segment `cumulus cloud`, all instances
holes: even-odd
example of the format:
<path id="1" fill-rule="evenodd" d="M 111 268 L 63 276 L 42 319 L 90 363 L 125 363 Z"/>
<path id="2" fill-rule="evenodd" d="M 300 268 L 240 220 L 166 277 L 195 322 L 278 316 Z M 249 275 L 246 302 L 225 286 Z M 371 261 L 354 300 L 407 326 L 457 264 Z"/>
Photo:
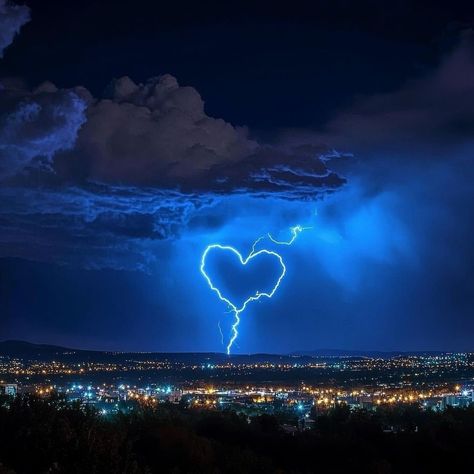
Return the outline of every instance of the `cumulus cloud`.
<path id="1" fill-rule="evenodd" d="M 0 90 L 0 180 L 16 175 L 30 166 L 37 165 L 50 166 L 53 158 L 58 151 L 70 149 L 74 146 L 78 130 L 85 120 L 85 103 L 72 90 L 59 90 L 52 84 L 46 83 L 31 92 L 15 84 L 5 83 Z"/>
<path id="2" fill-rule="evenodd" d="M 95 99 L 84 87 L 71 90 L 58 90 L 52 83 L 45 83 L 31 92 L 7 82 L 0 91 L 0 179 L 24 172 L 26 168 L 39 164 L 51 166 L 56 180 L 79 183 L 95 182 L 180 190 L 184 192 L 220 193 L 245 192 L 261 196 L 270 195 L 287 199 L 316 199 L 323 192 L 340 187 L 345 181 L 330 169 L 328 157 L 337 156 L 324 146 L 277 147 L 259 143 L 249 138 L 247 130 L 207 115 L 204 110 L 204 102 L 194 87 L 181 87 L 173 76 L 165 75 L 137 85 L 128 76 L 114 81 L 108 86 L 104 99 Z"/>
<path id="3" fill-rule="evenodd" d="M 6 0 L 0 0 L 0 58 L 2 58 L 4 51 L 13 41 L 16 34 L 18 34 L 22 26 L 29 21 L 30 17 L 29 7 L 16 5 Z"/>
<path id="4" fill-rule="evenodd" d="M 92 157 L 89 161 L 88 177 L 102 181 L 154 185 L 168 184 L 170 180 L 181 183 L 193 182 L 204 176 L 214 164 L 233 163 L 248 155 L 257 147 L 256 143 L 248 139 L 246 129 L 234 127 L 223 120 L 207 116 L 204 111 L 204 103 L 197 91 L 191 87 L 181 87 L 172 75 L 164 75 L 138 85 L 127 77 L 116 80 L 108 88 L 109 98 L 96 101 L 89 106 L 87 123 L 81 133 L 76 148 L 79 158 Z"/>
<path id="5" fill-rule="evenodd" d="M 249 137 L 246 129 L 209 116 L 205 113 L 203 100 L 194 88 L 180 85 L 172 75 L 163 75 L 138 85 L 126 76 L 109 84 L 104 99 L 94 99 L 86 90 L 81 93 L 88 102 L 87 121 L 80 131 L 75 148 L 58 159 L 57 169 L 69 176 L 102 182 L 152 186 L 162 188 L 178 188 L 189 193 L 194 191 L 225 193 L 240 191 L 261 195 L 270 194 L 291 199 L 317 197 L 322 189 L 341 186 L 343 180 L 329 170 L 323 156 L 329 151 L 324 147 L 314 148 L 310 154 L 308 150 L 280 149 L 261 144 Z"/>

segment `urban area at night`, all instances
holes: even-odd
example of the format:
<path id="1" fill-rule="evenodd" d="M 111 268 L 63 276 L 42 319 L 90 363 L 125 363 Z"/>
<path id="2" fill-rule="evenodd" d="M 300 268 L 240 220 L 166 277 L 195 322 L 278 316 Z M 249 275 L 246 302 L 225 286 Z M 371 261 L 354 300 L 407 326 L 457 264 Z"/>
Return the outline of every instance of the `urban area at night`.
<path id="1" fill-rule="evenodd" d="M 474 353 L 398 354 L 352 355 L 290 355 L 284 356 L 274 355 L 226 356 L 222 354 L 201 354 L 105 353 L 72 350 L 11 341 L 2 344 L 17 356 L 0 355 L 0 388 L 5 394 L 32 393 L 46 398 L 54 393 L 64 396 L 67 402 L 95 408 L 103 415 L 127 412 L 142 404 L 147 405 L 171 403 L 192 408 L 215 410 L 232 410 L 250 417 L 262 414 L 281 414 L 286 429 L 301 429 L 312 424 L 311 414 L 328 410 L 340 404 L 353 409 L 373 410 L 382 405 L 413 405 L 425 410 L 443 411 L 448 407 L 467 407 L 474 403 Z"/>

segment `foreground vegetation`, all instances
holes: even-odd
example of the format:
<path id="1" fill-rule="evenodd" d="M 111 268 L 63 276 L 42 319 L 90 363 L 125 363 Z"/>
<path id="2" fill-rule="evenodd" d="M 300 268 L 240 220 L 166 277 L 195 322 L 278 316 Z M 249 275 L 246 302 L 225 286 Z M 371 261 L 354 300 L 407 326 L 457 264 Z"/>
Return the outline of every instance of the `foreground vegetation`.
<path id="1" fill-rule="evenodd" d="M 424 473 L 471 472 L 474 443 L 474 408 L 450 409 L 442 413 L 424 412 L 413 406 L 379 410 L 375 412 L 351 411 L 343 407 L 324 414 L 314 414 L 315 429 L 292 435 L 284 432 L 277 418 L 265 415 L 249 419 L 230 412 L 199 411 L 177 406 L 142 407 L 130 414 L 106 418 L 92 411 L 85 411 L 78 406 L 70 406 L 57 396 L 47 400 L 25 395 L 9 401 L 3 399 L 0 410 L 0 473 L 101 473 L 324 473 Z"/>

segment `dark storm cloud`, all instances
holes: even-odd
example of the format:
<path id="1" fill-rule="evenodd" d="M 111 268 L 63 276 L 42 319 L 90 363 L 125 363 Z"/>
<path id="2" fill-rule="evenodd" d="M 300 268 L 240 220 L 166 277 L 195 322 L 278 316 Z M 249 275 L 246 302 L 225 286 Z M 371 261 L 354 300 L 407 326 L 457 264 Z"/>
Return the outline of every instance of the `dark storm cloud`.
<path id="1" fill-rule="evenodd" d="M 392 159 L 408 162 L 416 158 L 415 148 L 432 147 L 434 140 L 447 141 L 450 136 L 456 144 L 467 142 L 472 110 L 472 60 L 471 37 L 467 32 L 462 43 L 433 73 L 406 84 L 400 91 L 360 99 L 352 108 L 334 118 L 323 134 L 308 133 L 302 138 L 293 130 L 287 146 L 268 146 L 250 138 L 247 130 L 208 116 L 204 110 L 204 102 L 194 87 L 181 87 L 173 76 L 165 75 L 138 85 L 126 77 L 112 82 L 102 99 L 95 99 L 84 87 L 62 92 L 49 83 L 30 93 L 20 92 L 8 86 L 2 90 L 2 123 L 10 160 L 1 160 L 11 176 L 1 189 L 2 255 L 77 264 L 89 267 L 144 268 L 153 259 L 152 242 L 178 237 L 203 206 L 212 206 L 233 194 L 301 201 L 316 199 L 341 187 L 346 181 L 331 168 L 342 156 L 319 144 L 324 142 L 360 152 L 361 161 L 372 162 L 372 172 L 367 172 L 365 189 L 395 189 L 394 178 L 380 172 Z M 47 162 L 49 168 L 31 171 L 31 166 Z M 422 180 L 423 169 L 406 172 Z M 387 158 L 396 148 L 410 151 Z M 373 165 L 379 158 L 381 166 Z"/>
<path id="2" fill-rule="evenodd" d="M 280 149 L 261 144 L 249 138 L 247 129 L 209 116 L 205 113 L 203 100 L 194 87 L 180 86 L 172 75 L 165 75 L 149 80 L 143 84 L 136 84 L 127 76 L 114 81 L 109 86 L 103 99 L 95 99 L 84 89 L 81 94 L 88 104 L 87 121 L 81 129 L 74 150 L 58 158 L 57 170 L 67 176 L 108 183 L 180 189 L 187 192 L 226 193 L 237 191 L 260 195 L 269 194 L 287 199 L 316 198 L 320 190 L 339 187 L 344 181 L 328 169 L 326 160 L 327 148 L 319 146 L 310 150 Z"/>
<path id="3" fill-rule="evenodd" d="M 30 20 L 30 12 L 28 7 L 16 5 L 8 0 L 0 0 L 0 58 L 2 58 L 5 50 L 13 41 L 16 34 L 18 34 L 22 26 Z"/>
<path id="4" fill-rule="evenodd" d="M 51 167 L 53 157 L 58 151 L 70 149 L 74 146 L 78 130 L 85 120 L 85 103 L 71 90 L 59 90 L 53 85 L 46 82 L 31 92 L 12 81 L 8 81 L 0 85 L 0 180 L 19 174 L 30 166 Z"/>
<path id="5" fill-rule="evenodd" d="M 175 78 L 168 74 L 137 85 L 127 77 L 116 80 L 108 88 L 108 98 L 98 100 L 90 99 L 87 122 L 81 131 L 74 152 L 65 159 L 83 168 L 86 178 L 106 182 L 159 186 L 197 181 L 208 173 L 209 169 L 217 163 L 233 163 L 252 153 L 258 144 L 248 139 L 245 129 L 235 127 L 221 119 L 211 118 L 204 113 L 204 103 L 196 90 L 191 87 L 180 87 Z"/>
<path id="6" fill-rule="evenodd" d="M 211 206 L 234 194 L 290 200 L 313 200 L 344 185 L 344 179 L 328 169 L 329 159 L 338 157 L 325 147 L 275 148 L 250 139 L 245 128 L 235 127 L 221 119 L 210 118 L 204 111 L 204 103 L 195 88 L 179 86 L 174 76 L 164 75 L 139 85 L 126 77 L 112 82 L 103 99 L 95 99 L 86 89 L 58 90 L 52 83 L 45 83 L 31 92 L 13 81 L 5 81 L 0 94 L 0 214 L 1 222 L 0 255 L 97 267 L 145 269 L 153 257 L 151 249 L 153 242 L 180 236 L 194 214 L 205 206 Z"/>
<path id="7" fill-rule="evenodd" d="M 386 148 L 390 142 L 392 150 L 415 149 L 428 146 L 434 148 L 444 145 L 456 145 L 472 140 L 474 127 L 474 30 L 466 30 L 461 34 L 460 43 L 450 54 L 443 58 L 434 72 L 408 82 L 398 91 L 366 97 L 362 97 L 348 110 L 336 116 L 326 127 L 325 139 L 329 140 L 339 146 L 348 146 L 352 148 L 377 150 L 380 146 Z"/>
<path id="8" fill-rule="evenodd" d="M 84 88 L 61 90 L 48 81 L 31 91 L 18 80 L 3 80 L 0 91 L 0 256 L 61 263 L 72 263 L 89 268 L 125 268 L 146 270 L 154 257 L 152 247 L 154 242 L 179 236 L 195 213 L 204 207 L 213 205 L 233 192 L 260 197 L 272 196 L 283 199 L 315 199 L 325 192 L 339 188 L 345 181 L 327 168 L 327 150 L 322 146 L 307 152 L 277 149 L 262 145 L 249 138 L 247 129 L 206 115 L 202 98 L 193 87 L 181 87 L 172 75 L 163 75 L 138 85 L 127 77 L 112 81 L 102 99 L 96 99 Z M 0 1 L 0 55 L 29 17 L 28 9 Z"/>
<path id="9" fill-rule="evenodd" d="M 314 134 L 315 140 L 327 139 L 342 149 L 349 148 L 358 156 L 358 162 L 349 173 L 347 190 L 320 210 L 318 230 L 326 244 L 327 252 L 321 252 L 328 275 L 353 291 L 365 312 L 375 302 L 378 307 L 373 318 L 384 317 L 388 325 L 400 330 L 400 319 L 408 324 L 399 340 L 406 345 L 407 333 L 412 331 L 421 340 L 436 340 L 437 347 L 448 347 L 461 341 L 462 347 L 472 345 L 459 328 L 470 327 L 472 323 L 474 250 L 471 237 L 474 233 L 474 133 L 474 60 L 472 31 L 464 32 L 458 46 L 445 56 L 431 73 L 423 75 L 392 92 L 358 99 L 353 106 L 335 116 L 323 133 Z M 449 342 L 444 342 L 445 330 L 448 335 Z M 304 138 L 310 140 L 311 131 Z M 373 288 L 377 290 L 375 299 Z"/>
<path id="10" fill-rule="evenodd" d="M 164 192 L 155 189 L 89 185 L 84 187 L 36 188 L 3 187 L 0 191 L 0 257 L 19 257 L 37 261 L 50 261 L 66 264 L 71 263 L 88 268 L 106 268 L 147 270 L 148 264 L 155 260 L 150 243 L 178 235 L 190 216 L 197 210 L 213 203 L 211 198 L 168 191 Z"/>

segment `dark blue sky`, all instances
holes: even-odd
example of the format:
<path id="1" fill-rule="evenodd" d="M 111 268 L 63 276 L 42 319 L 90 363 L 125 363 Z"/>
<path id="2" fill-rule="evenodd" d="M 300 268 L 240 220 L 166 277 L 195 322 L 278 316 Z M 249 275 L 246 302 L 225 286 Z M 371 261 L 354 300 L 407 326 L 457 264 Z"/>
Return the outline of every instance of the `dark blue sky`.
<path id="1" fill-rule="evenodd" d="M 171 351 L 223 351 L 233 316 L 207 285 L 199 270 L 201 255 L 208 244 L 232 245 L 247 256 L 255 239 L 270 232 L 281 240 L 290 239 L 289 227 L 298 224 L 309 226 L 290 246 L 276 246 L 265 240 L 260 247 L 279 251 L 288 270 L 273 298 L 251 303 L 243 315 L 234 352 L 283 352 L 324 348 L 395 350 L 472 350 L 474 322 L 474 191 L 473 187 L 474 67 L 473 9 L 462 2 L 307 2 L 277 5 L 191 3 L 187 9 L 137 0 L 132 8 L 105 1 L 72 3 L 30 0 L 24 10 L 3 10 L 2 25 L 22 30 L 13 42 L 0 37 L 3 56 L 0 62 L 0 234 L 0 337 L 88 348 Z M 276 278 L 275 262 L 263 256 L 244 271 L 232 257 L 221 253 L 211 262 L 213 279 L 237 300 L 256 288 L 265 292 Z M 223 346 L 218 324 L 225 334 Z"/>

